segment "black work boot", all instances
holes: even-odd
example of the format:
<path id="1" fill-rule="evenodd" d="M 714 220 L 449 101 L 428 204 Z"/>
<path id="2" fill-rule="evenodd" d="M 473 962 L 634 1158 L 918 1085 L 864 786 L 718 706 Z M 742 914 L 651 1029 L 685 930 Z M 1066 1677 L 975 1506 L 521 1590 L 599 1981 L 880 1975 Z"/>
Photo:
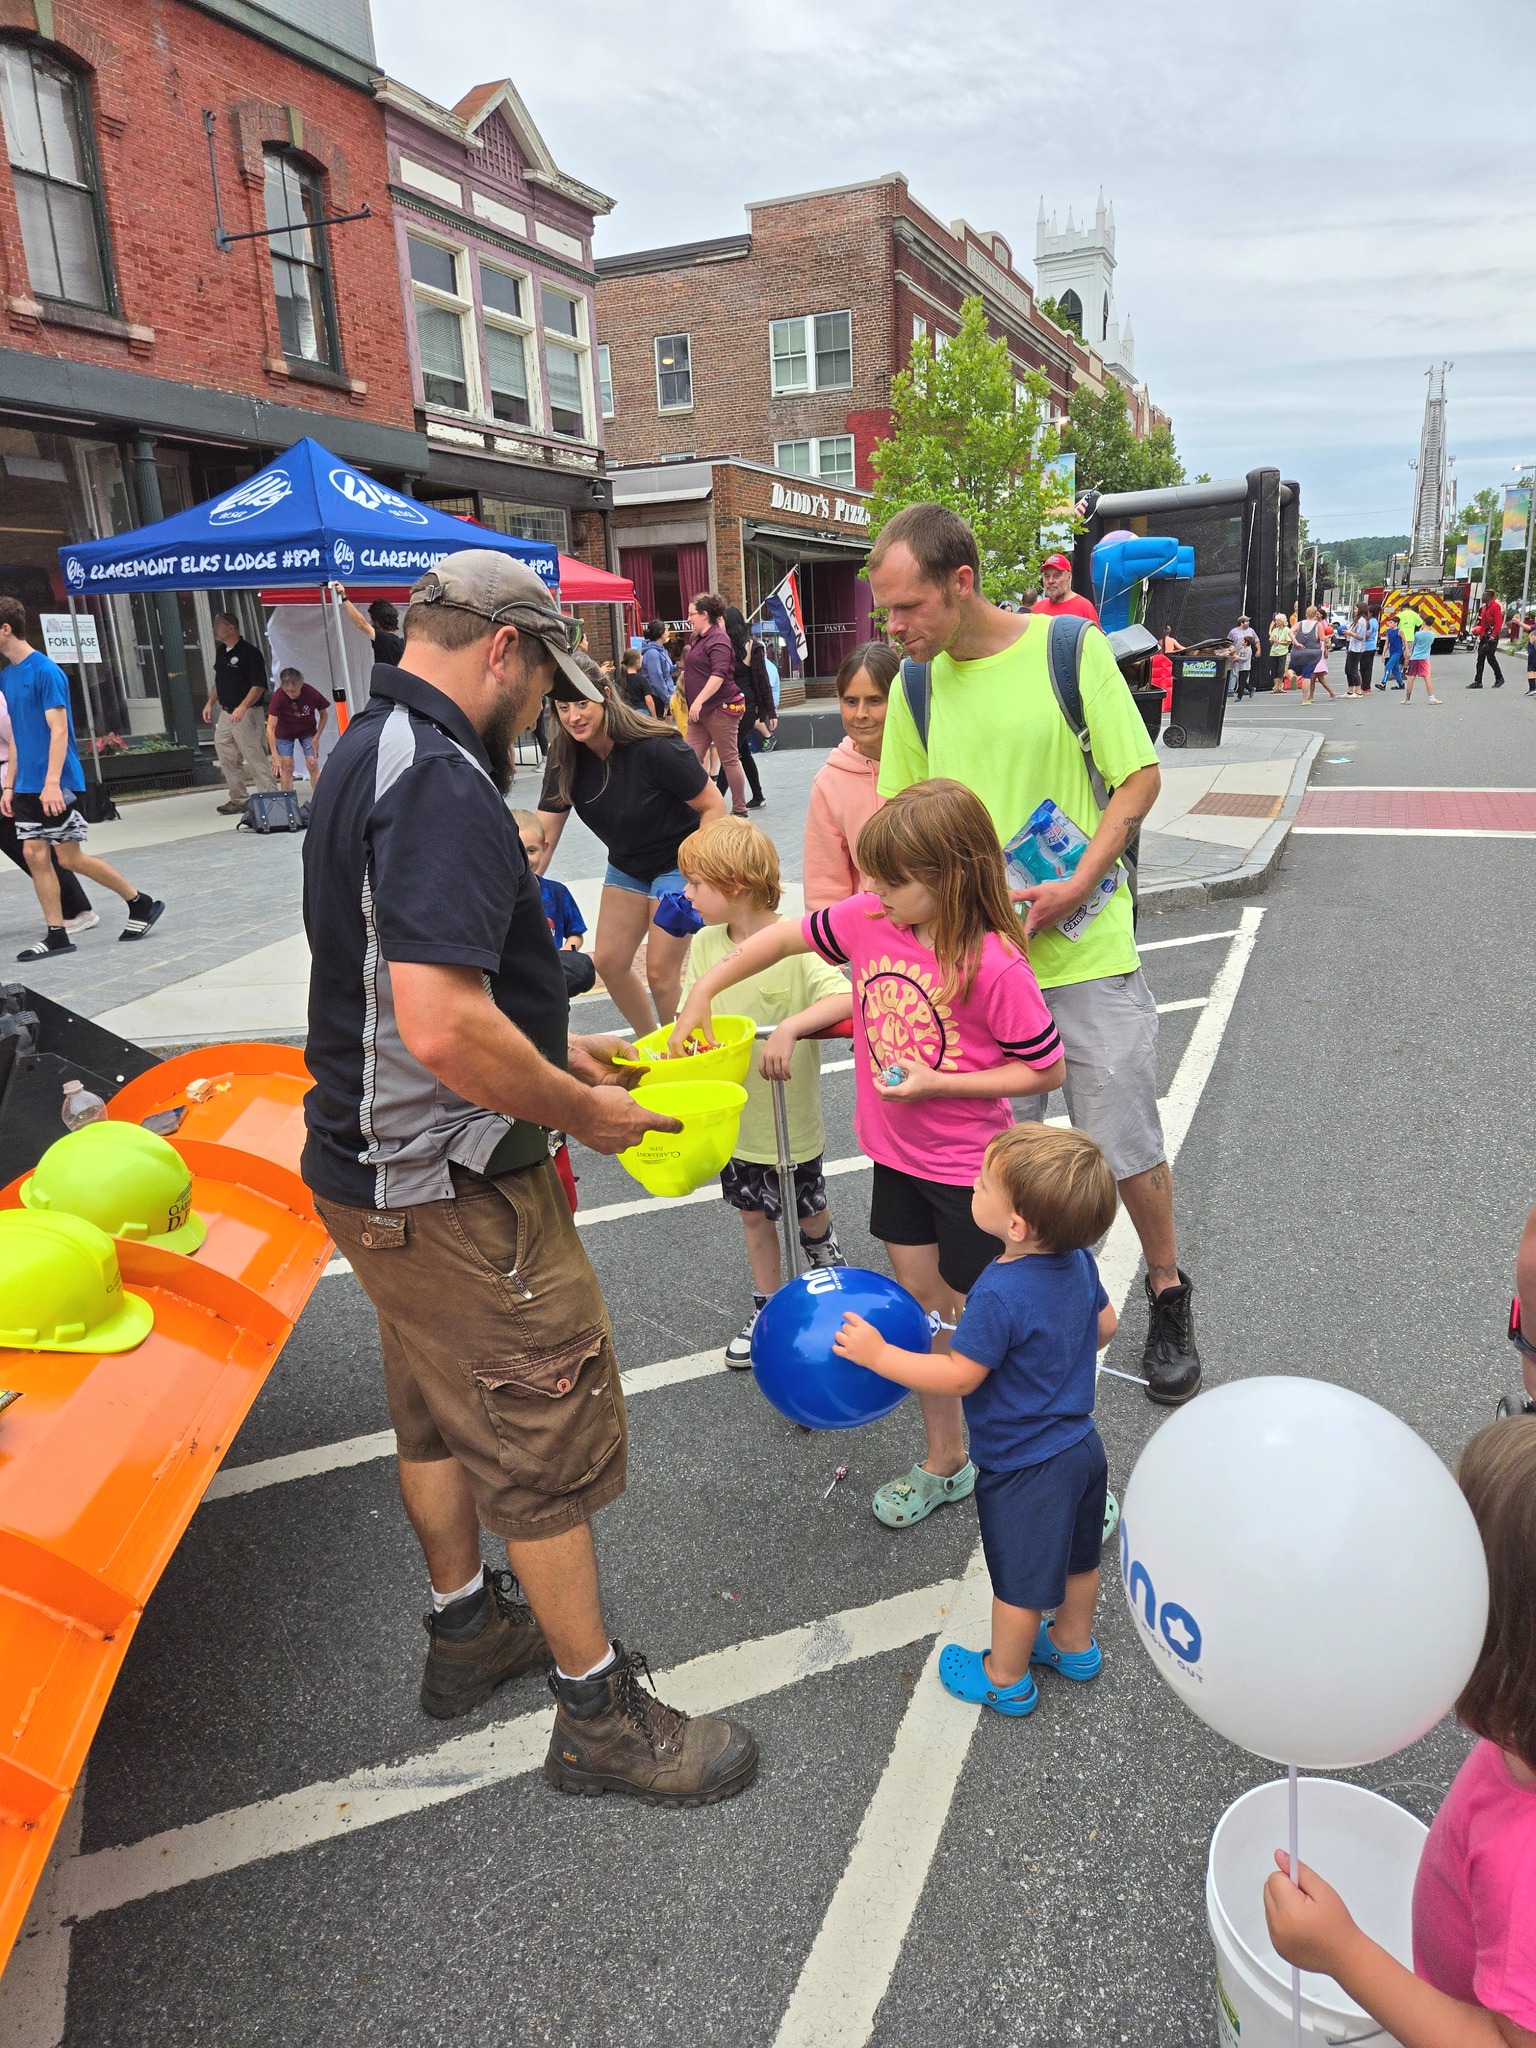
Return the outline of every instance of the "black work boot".
<path id="1" fill-rule="evenodd" d="M 1200 1391 L 1202 1372 L 1196 1344 L 1191 1300 L 1193 1284 L 1180 1268 L 1178 1284 L 1154 1294 L 1149 1280 L 1144 1280 L 1149 1304 L 1149 1325 L 1140 1368 L 1146 1379 L 1148 1398 L 1156 1404 L 1177 1407 Z"/>
<path id="2" fill-rule="evenodd" d="M 559 1704 L 544 1769 L 548 1782 L 563 1792 L 598 1795 L 611 1791 L 670 1808 L 699 1806 L 727 1799 L 744 1789 L 755 1777 L 759 1758 L 755 1739 L 745 1727 L 719 1716 L 694 1718 L 663 1704 L 650 1689 L 650 1673 L 644 1657 L 614 1642 L 614 1662 L 595 1678 L 569 1679 L 552 1672 L 548 1682 Z"/>
<path id="3" fill-rule="evenodd" d="M 420 1697 L 421 1709 L 437 1718 L 454 1718 L 482 1704 L 501 1683 L 532 1668 L 546 1668 L 552 1662 L 541 1630 L 529 1607 L 515 1596 L 516 1584 L 510 1571 L 486 1572 L 482 1590 L 422 1618 L 430 1640 Z"/>

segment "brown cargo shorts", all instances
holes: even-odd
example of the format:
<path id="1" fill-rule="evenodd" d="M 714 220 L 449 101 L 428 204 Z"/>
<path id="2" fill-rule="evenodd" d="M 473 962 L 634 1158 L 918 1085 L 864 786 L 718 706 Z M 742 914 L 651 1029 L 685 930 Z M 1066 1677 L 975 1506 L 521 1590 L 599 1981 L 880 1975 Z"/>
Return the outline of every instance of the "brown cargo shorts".
<path id="1" fill-rule="evenodd" d="M 626 1482 L 627 1428 L 618 1367 L 605 1305 L 554 1165 L 545 1162 L 491 1181 L 453 1168 L 455 1198 L 381 1213 L 322 1200 L 315 1205 L 377 1312 L 389 1413 L 403 1463 L 455 1459 L 465 1474 L 483 1527 L 504 1539 L 533 1540 L 575 1527 L 622 1493 Z"/>

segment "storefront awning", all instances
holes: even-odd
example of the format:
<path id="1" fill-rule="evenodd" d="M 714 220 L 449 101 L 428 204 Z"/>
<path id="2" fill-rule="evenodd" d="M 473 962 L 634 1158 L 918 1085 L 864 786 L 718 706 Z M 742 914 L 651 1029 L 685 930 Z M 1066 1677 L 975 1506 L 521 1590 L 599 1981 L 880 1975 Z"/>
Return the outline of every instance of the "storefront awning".
<path id="1" fill-rule="evenodd" d="M 779 551 L 787 549 L 806 559 L 841 559 L 850 554 L 862 556 L 868 553 L 871 543 L 867 536 L 845 536 L 772 524 L 747 518 L 742 521 L 743 538 L 748 541 L 760 540 Z"/>

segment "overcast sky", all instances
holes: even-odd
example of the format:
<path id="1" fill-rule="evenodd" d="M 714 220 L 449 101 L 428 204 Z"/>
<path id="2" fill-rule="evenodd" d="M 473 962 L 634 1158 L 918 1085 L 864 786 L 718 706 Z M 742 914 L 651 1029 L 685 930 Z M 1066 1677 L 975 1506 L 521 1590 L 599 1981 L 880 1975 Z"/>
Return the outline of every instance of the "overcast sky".
<path id="1" fill-rule="evenodd" d="M 1002 231 L 1031 279 L 1036 208 L 1090 210 L 1101 182 L 1117 216 L 1117 307 L 1134 322 L 1137 371 L 1169 413 L 1188 472 L 1235 476 L 1262 461 L 1298 478 L 1312 531 L 1324 539 L 1407 530 L 1427 363 L 1449 357 L 1449 441 L 1463 498 L 1536 455 L 1536 47 L 1531 0 L 1476 0 L 1459 8 L 1417 0 L 1101 0 L 1089 7 L 920 0 L 582 0 L 564 7 L 492 0 L 433 0 L 431 36 L 422 36 L 422 0 L 373 0 L 380 60 L 391 73 L 449 105 L 473 84 L 510 74 L 560 165 L 619 202 L 598 231 L 599 254 L 739 231 L 745 202 L 904 170 L 915 196 L 939 216 Z"/>

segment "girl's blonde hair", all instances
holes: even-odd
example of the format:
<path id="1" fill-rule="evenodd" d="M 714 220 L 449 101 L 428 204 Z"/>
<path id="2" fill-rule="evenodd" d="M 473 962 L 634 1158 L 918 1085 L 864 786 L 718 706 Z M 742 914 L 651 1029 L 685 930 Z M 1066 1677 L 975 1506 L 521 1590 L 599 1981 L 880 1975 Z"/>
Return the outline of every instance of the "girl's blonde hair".
<path id="1" fill-rule="evenodd" d="M 855 854 L 860 871 L 892 888 L 913 881 L 935 892 L 934 949 L 943 977 L 938 999 L 970 997 L 987 934 L 994 933 L 1012 950 L 1025 955 L 1023 929 L 1009 896 L 1002 850 L 988 813 L 974 793 L 956 780 L 936 778 L 908 787 L 875 813 L 859 833 Z"/>
<path id="2" fill-rule="evenodd" d="M 1517 1756 L 1536 1771 L 1536 1416 L 1520 1415 L 1497 1422 L 1474 1436 L 1463 1450 L 1456 1476 L 1475 1518 L 1487 1556 L 1490 1606 L 1481 1656 L 1456 1705 L 1457 1716 L 1469 1730 Z"/>
<path id="3" fill-rule="evenodd" d="M 748 819 L 718 818 L 697 830 L 679 844 L 676 865 L 689 882 L 706 882 L 729 894 L 744 894 L 754 906 L 765 911 L 778 910 L 781 894 L 779 859 L 774 842 Z"/>

